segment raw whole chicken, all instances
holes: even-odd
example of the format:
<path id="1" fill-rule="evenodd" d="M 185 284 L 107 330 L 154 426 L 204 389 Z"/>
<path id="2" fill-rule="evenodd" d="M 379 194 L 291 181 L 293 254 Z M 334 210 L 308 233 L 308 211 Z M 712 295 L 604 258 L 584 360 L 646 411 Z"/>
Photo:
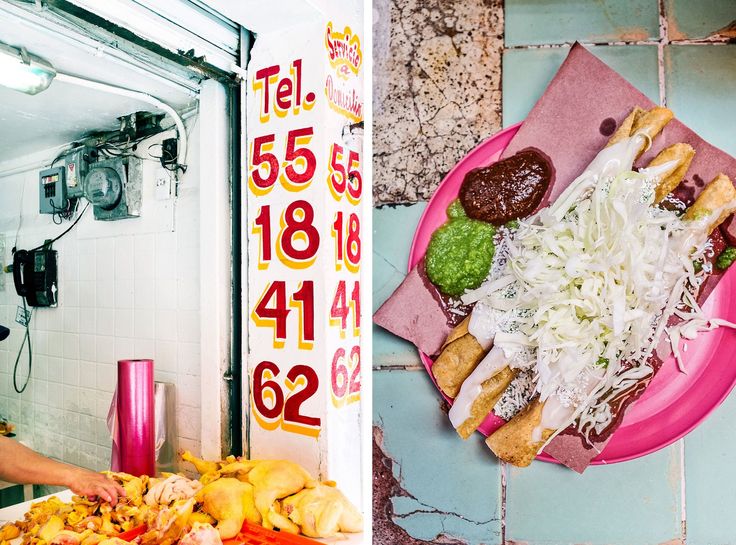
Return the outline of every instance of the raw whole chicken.
<path id="1" fill-rule="evenodd" d="M 203 510 L 217 520 L 217 529 L 222 539 L 228 539 L 237 535 L 240 531 L 245 520 L 257 524 L 261 524 L 261 517 L 255 506 L 254 497 L 254 490 L 252 485 L 234 478 L 221 478 L 204 486 L 196 495 L 197 501 L 203 503 Z"/>
<path id="2" fill-rule="evenodd" d="M 179 545 L 222 545 L 222 541 L 219 532 L 210 524 L 195 523 L 191 530 L 180 540 Z"/>
<path id="3" fill-rule="evenodd" d="M 163 480 L 159 479 L 151 479 L 151 484 L 144 498 L 146 504 L 150 506 L 165 505 L 169 505 L 173 502 L 179 500 L 192 498 L 203 486 L 199 481 L 191 480 L 183 476 L 174 474 Z"/>

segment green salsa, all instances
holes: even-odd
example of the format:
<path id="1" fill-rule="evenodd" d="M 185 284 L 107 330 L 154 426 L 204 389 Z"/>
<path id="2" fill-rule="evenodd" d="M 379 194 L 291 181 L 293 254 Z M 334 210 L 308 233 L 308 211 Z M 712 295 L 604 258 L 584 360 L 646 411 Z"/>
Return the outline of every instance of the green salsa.
<path id="1" fill-rule="evenodd" d="M 444 294 L 457 297 L 463 294 L 465 290 L 477 288 L 489 274 L 495 249 L 493 239 L 496 231 L 491 224 L 468 218 L 465 214 L 459 201 L 453 201 L 448 208 L 448 221 L 433 234 L 426 253 L 425 266 L 428 277 Z"/>
<path id="2" fill-rule="evenodd" d="M 454 199 L 450 204 L 447 209 L 447 216 L 451 219 L 464 218 L 468 217 L 459 199 Z"/>
<path id="3" fill-rule="evenodd" d="M 724 270 L 730 267 L 732 263 L 736 260 L 736 248 L 729 246 L 719 255 L 716 261 L 716 267 L 721 270 Z"/>

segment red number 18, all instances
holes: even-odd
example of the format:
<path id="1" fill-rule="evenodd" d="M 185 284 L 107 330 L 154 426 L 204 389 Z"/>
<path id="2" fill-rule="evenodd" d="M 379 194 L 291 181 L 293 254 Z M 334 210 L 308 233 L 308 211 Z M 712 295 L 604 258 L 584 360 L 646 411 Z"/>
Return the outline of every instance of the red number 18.
<path id="1" fill-rule="evenodd" d="M 289 204 L 281 215 L 280 222 L 280 230 L 277 235 L 275 249 L 280 260 L 289 267 L 300 269 L 308 267 L 315 261 L 320 242 L 319 232 L 314 225 L 314 209 L 308 201 L 298 200 Z M 273 237 L 272 232 L 271 205 L 264 205 L 260 209 L 253 223 L 252 232 L 259 237 L 258 269 L 267 269 L 272 258 Z"/>
<path id="2" fill-rule="evenodd" d="M 352 272 L 357 272 L 359 268 L 361 256 L 360 223 L 359 216 L 355 213 L 350 213 L 346 224 L 344 221 L 344 213 L 341 211 L 337 211 L 332 227 L 332 235 L 335 240 L 335 247 L 336 269 L 340 270 L 343 264 Z"/>

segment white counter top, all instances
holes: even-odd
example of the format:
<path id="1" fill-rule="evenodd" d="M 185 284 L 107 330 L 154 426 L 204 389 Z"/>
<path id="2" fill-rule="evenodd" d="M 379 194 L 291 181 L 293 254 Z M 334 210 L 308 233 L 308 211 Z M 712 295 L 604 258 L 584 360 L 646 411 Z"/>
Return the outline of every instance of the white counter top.
<path id="1" fill-rule="evenodd" d="M 24 515 L 29 509 L 32 502 L 28 501 L 0 509 L 0 525 L 12 521 L 23 519 Z M 316 540 L 323 543 L 341 545 L 368 545 L 363 543 L 363 534 L 346 534 L 344 538 L 335 538 Z M 71 501 L 73 493 L 69 490 L 65 490 L 61 492 L 53 495 L 66 502 Z M 32 501 L 35 502 L 42 501 L 52 496 L 45 496 Z M 15 545 L 20 542 L 20 539 L 11 541 L 11 545 Z"/>
<path id="2" fill-rule="evenodd" d="M 46 496 L 40 497 L 32 501 L 28 501 L 9 506 L 0 510 L 0 525 L 5 523 L 23 519 L 24 515 L 30 508 L 31 503 L 39 502 L 54 496 L 65 502 L 70 502 L 73 494 L 70 490 L 65 490 L 59 493 Z"/>

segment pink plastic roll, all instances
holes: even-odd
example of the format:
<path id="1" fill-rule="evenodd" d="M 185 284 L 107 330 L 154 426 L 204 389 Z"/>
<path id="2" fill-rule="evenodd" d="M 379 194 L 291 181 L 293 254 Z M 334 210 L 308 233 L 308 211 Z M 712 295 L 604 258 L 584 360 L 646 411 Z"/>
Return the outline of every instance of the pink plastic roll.
<path id="1" fill-rule="evenodd" d="M 122 471 L 137 476 L 144 475 L 155 476 L 155 427 L 154 404 L 154 362 L 148 358 L 139 360 L 118 360 L 118 382 L 114 401 L 115 405 L 113 432 L 113 444 L 112 467 L 113 471 Z"/>

